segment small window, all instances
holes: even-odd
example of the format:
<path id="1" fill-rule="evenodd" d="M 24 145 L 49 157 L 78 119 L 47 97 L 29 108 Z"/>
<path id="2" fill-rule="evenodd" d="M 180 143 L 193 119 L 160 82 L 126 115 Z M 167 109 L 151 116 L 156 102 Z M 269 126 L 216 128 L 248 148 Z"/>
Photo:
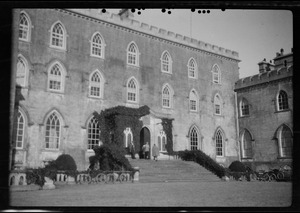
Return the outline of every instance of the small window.
<path id="1" fill-rule="evenodd" d="M 91 77 L 90 82 L 90 96 L 95 97 L 100 97 L 101 82 L 101 78 L 98 72 L 94 72 Z"/>
<path id="2" fill-rule="evenodd" d="M 222 102 L 220 97 L 217 93 L 214 98 L 214 113 L 217 115 L 221 115 L 222 112 L 220 111 L 222 111 L 221 106 L 221 104 Z"/>
<path id="3" fill-rule="evenodd" d="M 162 72 L 171 73 L 172 73 L 172 60 L 170 54 L 166 51 L 164 52 L 163 53 L 161 59 L 161 68 Z"/>
<path id="4" fill-rule="evenodd" d="M 24 142 L 25 128 L 25 117 L 21 111 L 19 109 L 18 112 L 16 119 L 15 117 L 14 127 L 15 143 L 15 147 L 18 149 L 22 149 L 23 147 Z"/>
<path id="5" fill-rule="evenodd" d="M 48 75 L 48 87 L 50 91 L 63 92 L 64 84 L 64 74 L 63 67 L 58 63 L 54 63 L 50 68 Z"/>
<path id="6" fill-rule="evenodd" d="M 288 158 L 292 158 L 293 139 L 292 132 L 286 125 L 282 125 L 279 129 L 278 131 L 278 135 L 279 151 L 280 157 Z"/>
<path id="7" fill-rule="evenodd" d="M 252 158 L 252 138 L 248 130 L 245 130 L 243 134 L 242 135 L 242 140 L 241 138 L 242 144 L 242 157 L 245 158 Z"/>
<path id="8" fill-rule="evenodd" d="M 124 140 L 124 147 L 127 148 L 132 141 L 133 139 L 133 135 L 131 130 L 132 129 L 128 127 L 128 129 L 127 127 L 124 131 L 124 138 L 123 136 Z"/>
<path id="9" fill-rule="evenodd" d="M 165 108 L 171 108 L 172 106 L 173 93 L 171 89 L 168 85 L 165 85 L 162 90 L 162 107 Z"/>
<path id="10" fill-rule="evenodd" d="M 249 114 L 249 106 L 248 101 L 244 98 L 243 98 L 240 103 L 240 113 L 241 117 L 246 116 L 250 115 Z"/>
<path id="11" fill-rule="evenodd" d="M 92 150 L 96 145 L 100 145 L 100 128 L 98 120 L 94 117 L 92 117 L 88 123 L 88 150 Z"/>
<path id="12" fill-rule="evenodd" d="M 57 23 L 53 25 L 51 30 L 51 34 L 50 39 L 51 37 L 50 46 L 53 47 L 60 49 L 66 49 L 66 34 L 63 25 L 61 23 Z"/>
<path id="13" fill-rule="evenodd" d="M 46 120 L 46 124 L 45 141 L 45 148 L 48 149 L 57 149 L 59 148 L 61 133 L 61 122 L 56 112 L 54 112 L 50 114 Z"/>
<path id="14" fill-rule="evenodd" d="M 213 78 L 213 83 L 218 84 L 222 83 L 221 82 L 220 75 L 220 70 L 218 66 L 219 65 L 214 65 L 213 68 L 212 72 Z"/>
<path id="15" fill-rule="evenodd" d="M 167 140 L 165 132 L 162 130 L 161 130 L 159 135 L 158 138 L 158 147 L 160 152 L 164 152 L 168 151 L 166 149 Z"/>
<path id="16" fill-rule="evenodd" d="M 130 78 L 127 84 L 127 101 L 130 102 L 134 103 L 138 103 L 139 99 L 139 89 L 138 82 L 136 81 L 134 77 Z"/>
<path id="17" fill-rule="evenodd" d="M 29 17 L 23 12 L 22 11 L 20 15 L 19 28 L 19 39 L 23 41 L 30 41 L 30 38 L 31 26 Z"/>
<path id="18" fill-rule="evenodd" d="M 16 82 L 17 85 L 24 87 L 26 86 L 26 81 L 28 73 L 28 68 L 27 61 L 21 56 L 19 56 L 18 59 L 17 65 Z"/>
<path id="19" fill-rule="evenodd" d="M 192 111 L 197 112 L 198 110 L 198 98 L 197 94 L 195 90 L 192 90 L 190 93 L 189 99 L 190 103 L 190 111 Z"/>
<path id="20" fill-rule="evenodd" d="M 104 42 L 102 37 L 99 33 L 95 33 L 97 34 L 93 35 L 92 39 L 91 48 L 91 55 L 94 56 L 101 58 L 104 58 L 104 45 L 105 47 Z"/>
<path id="21" fill-rule="evenodd" d="M 132 43 L 129 44 L 127 51 L 127 64 L 130 65 L 139 66 L 139 52 L 136 44 L 132 42 Z"/>
<path id="22" fill-rule="evenodd" d="M 286 110 L 289 109 L 288 101 L 288 97 L 286 92 L 281 90 L 278 95 L 277 99 L 278 111 Z"/>
<path id="23" fill-rule="evenodd" d="M 197 78 L 197 66 L 196 62 L 192 57 L 188 62 L 188 77 L 191 78 Z"/>

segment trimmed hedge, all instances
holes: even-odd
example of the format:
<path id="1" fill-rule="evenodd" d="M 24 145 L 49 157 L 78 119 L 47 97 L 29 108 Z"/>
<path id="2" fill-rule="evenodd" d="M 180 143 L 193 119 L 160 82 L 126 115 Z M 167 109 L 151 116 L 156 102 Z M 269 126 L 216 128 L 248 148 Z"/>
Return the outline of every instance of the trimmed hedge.
<path id="1" fill-rule="evenodd" d="M 246 167 L 242 162 L 238 161 L 233 161 L 235 162 L 232 162 L 228 168 L 231 170 L 229 171 L 236 172 L 244 172 L 248 171 L 246 169 Z"/>
<path id="2" fill-rule="evenodd" d="M 225 169 L 220 165 L 216 162 L 210 157 L 200 150 L 183 150 L 185 151 L 180 151 L 179 150 L 178 155 L 182 160 L 187 161 L 193 161 L 199 164 L 208 170 L 212 172 L 216 175 L 221 178 L 225 175 Z"/>
<path id="3" fill-rule="evenodd" d="M 63 154 L 59 156 L 58 157 L 55 161 L 55 166 L 57 170 L 72 171 L 73 171 L 77 170 L 77 166 L 74 159 L 73 158 L 73 157 L 67 154 Z"/>

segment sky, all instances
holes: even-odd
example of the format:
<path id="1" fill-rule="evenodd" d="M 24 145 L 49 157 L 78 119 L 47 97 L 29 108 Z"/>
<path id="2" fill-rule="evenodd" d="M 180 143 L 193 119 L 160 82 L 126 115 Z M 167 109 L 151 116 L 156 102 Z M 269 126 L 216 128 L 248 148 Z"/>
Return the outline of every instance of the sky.
<path id="1" fill-rule="evenodd" d="M 239 77 L 242 78 L 249 76 L 254 75 L 259 73 L 258 62 L 262 61 L 265 57 L 267 61 L 273 60 L 282 47 L 285 53 L 290 53 L 293 46 L 293 15 L 291 11 L 285 10 L 236 10 L 230 9 L 223 11 L 219 9 L 209 10 L 209 13 L 198 12 L 197 8 L 194 13 L 189 9 L 171 9 L 171 14 L 163 13 L 161 9 L 152 9 L 138 10 L 142 13 L 139 16 L 137 8 L 134 13 L 133 19 L 186 36 L 214 45 L 238 52 L 240 61 L 239 66 Z M 119 9 L 106 9 L 111 13 L 118 13 Z"/>

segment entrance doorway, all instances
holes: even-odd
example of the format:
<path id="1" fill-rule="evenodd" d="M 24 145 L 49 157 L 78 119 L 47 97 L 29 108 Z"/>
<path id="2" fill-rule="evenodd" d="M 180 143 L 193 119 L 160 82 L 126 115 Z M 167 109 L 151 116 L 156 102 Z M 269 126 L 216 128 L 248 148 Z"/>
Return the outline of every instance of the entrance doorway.
<path id="1" fill-rule="evenodd" d="M 149 142 L 150 151 L 149 154 L 149 158 L 151 155 L 151 144 L 150 135 L 150 131 L 147 127 L 143 127 L 140 132 L 140 153 L 139 151 L 140 158 L 144 158 L 142 148 L 145 143 L 146 145 L 146 142 Z"/>

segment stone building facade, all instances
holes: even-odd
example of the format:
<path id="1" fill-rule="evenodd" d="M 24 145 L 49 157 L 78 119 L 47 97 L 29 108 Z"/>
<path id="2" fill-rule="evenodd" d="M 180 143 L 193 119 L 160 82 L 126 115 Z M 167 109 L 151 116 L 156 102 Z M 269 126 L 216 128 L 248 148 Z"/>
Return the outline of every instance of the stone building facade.
<path id="1" fill-rule="evenodd" d="M 239 58 L 237 52 L 226 49 L 187 37 L 115 14 L 103 13 L 97 9 L 20 9 L 20 15 L 18 47 L 18 59 L 16 79 L 17 89 L 24 99 L 16 99 L 14 134 L 14 149 L 13 162 L 21 167 L 37 168 L 44 165 L 45 161 L 54 160 L 62 153 L 70 154 L 76 162 L 79 170 L 84 170 L 89 166 L 88 157 L 94 154 L 92 148 L 99 143 L 99 131 L 97 122 L 93 117 L 93 112 L 117 106 L 124 106 L 136 108 L 146 105 L 150 108 L 150 115 L 143 117 L 142 141 L 135 141 L 135 143 L 143 143 L 149 139 L 151 147 L 155 142 L 159 147 L 163 158 L 165 151 L 166 138 L 160 123 L 162 118 L 173 118 L 173 150 L 200 149 L 217 161 L 227 166 L 234 160 L 238 160 L 239 148 L 236 117 L 236 99 L 234 90 L 235 82 L 239 80 L 238 67 Z M 132 140 L 132 131 L 128 128 L 124 130 L 124 147 Z"/>
<path id="2" fill-rule="evenodd" d="M 259 74 L 243 78 L 236 82 L 235 89 L 237 96 L 239 130 L 240 150 L 241 160 L 247 163 L 257 170 L 261 169 L 266 170 L 280 166 L 292 164 L 293 138 L 293 88 L 292 84 L 293 72 L 293 52 L 285 54 L 283 48 L 272 61 L 268 62 L 265 59 L 258 63 L 259 67 Z"/>

